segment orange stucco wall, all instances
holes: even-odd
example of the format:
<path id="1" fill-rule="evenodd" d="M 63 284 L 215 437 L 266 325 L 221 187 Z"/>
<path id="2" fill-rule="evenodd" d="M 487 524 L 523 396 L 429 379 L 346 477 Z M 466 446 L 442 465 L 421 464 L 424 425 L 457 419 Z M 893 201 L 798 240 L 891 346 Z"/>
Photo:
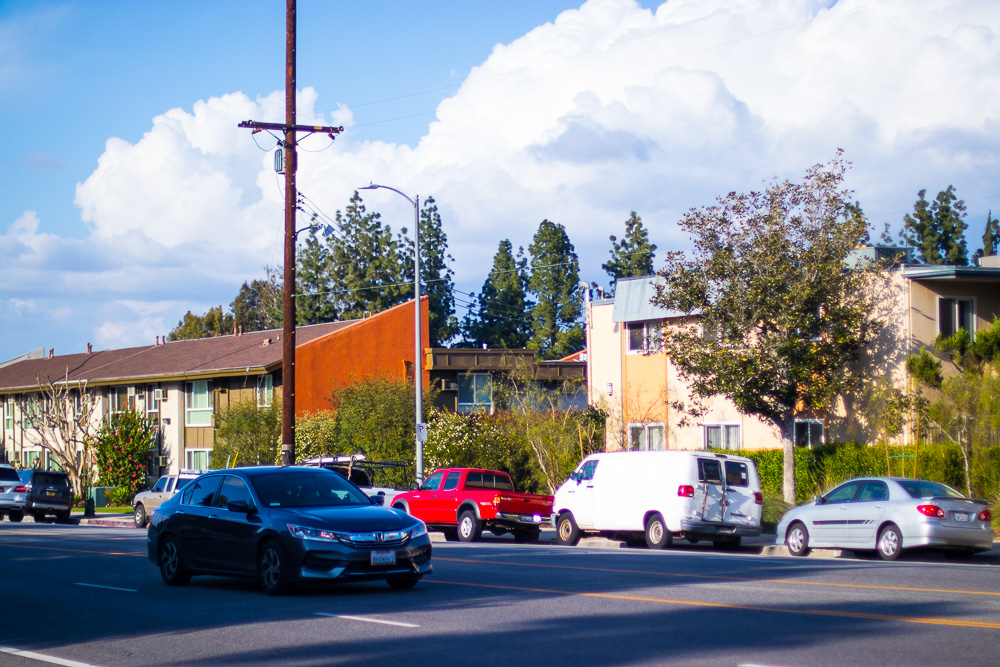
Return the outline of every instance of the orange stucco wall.
<path id="1" fill-rule="evenodd" d="M 331 408 L 329 397 L 334 388 L 346 385 L 353 380 L 374 377 L 404 378 L 414 362 L 414 313 L 412 300 L 362 320 L 324 337 L 296 347 L 295 407 L 297 416 Z M 428 312 L 428 297 L 421 297 L 421 349 L 429 348 Z M 425 369 L 422 385 L 428 387 L 428 375 Z"/>
<path id="2" fill-rule="evenodd" d="M 625 422 L 651 423 L 667 421 L 667 398 L 665 390 L 668 385 L 666 355 L 662 353 L 645 354 L 631 354 L 624 351 L 622 365 L 624 403 L 622 412 Z M 627 344 L 623 344 L 622 349 L 627 351 Z M 621 336 L 628 335 L 626 329 Z"/>

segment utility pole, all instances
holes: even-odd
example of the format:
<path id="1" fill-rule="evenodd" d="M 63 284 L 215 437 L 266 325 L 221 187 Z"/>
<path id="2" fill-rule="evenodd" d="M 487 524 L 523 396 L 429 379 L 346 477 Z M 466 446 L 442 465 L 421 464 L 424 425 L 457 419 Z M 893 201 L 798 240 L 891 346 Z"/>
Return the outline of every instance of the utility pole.
<path id="1" fill-rule="evenodd" d="M 284 252 L 282 390 L 282 434 L 281 457 L 282 465 L 293 465 L 295 461 L 295 339 L 296 309 L 294 298 L 296 275 L 296 246 L 295 213 L 297 209 L 296 174 L 297 165 L 296 152 L 296 131 L 300 130 L 309 133 L 322 132 L 334 139 L 335 135 L 343 131 L 344 127 L 296 126 L 296 0 L 286 0 L 286 120 L 284 124 L 255 122 L 250 120 L 239 123 L 238 127 L 252 129 L 254 133 L 264 130 L 284 131 L 283 147 L 285 154 L 285 229 Z"/>

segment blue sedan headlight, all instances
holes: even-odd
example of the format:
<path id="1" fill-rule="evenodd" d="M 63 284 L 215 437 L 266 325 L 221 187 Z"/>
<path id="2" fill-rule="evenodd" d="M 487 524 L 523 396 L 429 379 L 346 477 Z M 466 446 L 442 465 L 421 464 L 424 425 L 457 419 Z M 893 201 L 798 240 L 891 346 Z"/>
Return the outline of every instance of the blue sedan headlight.
<path id="1" fill-rule="evenodd" d="M 287 527 L 293 537 L 300 539 L 307 540 L 334 542 L 342 541 L 343 536 L 339 533 L 332 531 L 290 524 L 287 524 Z"/>
<path id="2" fill-rule="evenodd" d="M 417 525 L 410 530 L 409 535 L 410 539 L 412 539 L 427 534 L 427 529 L 425 524 L 421 520 Z"/>

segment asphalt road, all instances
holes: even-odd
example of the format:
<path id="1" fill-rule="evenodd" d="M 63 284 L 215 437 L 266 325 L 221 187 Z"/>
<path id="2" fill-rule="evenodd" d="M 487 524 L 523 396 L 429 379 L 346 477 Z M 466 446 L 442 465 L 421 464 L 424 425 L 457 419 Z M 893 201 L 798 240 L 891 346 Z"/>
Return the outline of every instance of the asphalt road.
<path id="1" fill-rule="evenodd" d="M 253 582 L 203 577 L 182 588 L 167 588 L 145 555 L 145 531 L 83 526 L 2 522 L 0 526 L 0 583 L 3 611 L 0 627 L 0 665 L 271 665 L 627 665 L 646 664 L 797 665 L 895 664 L 904 665 L 994 665 L 1000 652 L 1000 559 L 993 557 L 954 558 L 919 554 L 892 564 L 873 559 L 800 559 L 749 552 L 725 553 L 694 545 L 663 551 L 514 544 L 506 539 L 474 544 L 434 543 L 434 573 L 410 591 L 394 591 L 380 582 L 311 589 L 283 598 L 266 597 Z"/>

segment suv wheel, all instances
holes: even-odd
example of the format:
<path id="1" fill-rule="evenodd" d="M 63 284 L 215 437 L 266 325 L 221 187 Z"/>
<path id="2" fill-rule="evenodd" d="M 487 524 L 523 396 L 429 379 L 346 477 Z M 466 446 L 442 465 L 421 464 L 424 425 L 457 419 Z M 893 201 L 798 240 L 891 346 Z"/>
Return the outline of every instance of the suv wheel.
<path id="1" fill-rule="evenodd" d="M 24 515 L 22 511 L 11 511 L 8 516 L 11 522 L 21 522 Z"/>
<path id="2" fill-rule="evenodd" d="M 33 512 L 33 518 L 36 523 L 40 523 L 44 521 L 45 513 L 43 512 Z"/>

